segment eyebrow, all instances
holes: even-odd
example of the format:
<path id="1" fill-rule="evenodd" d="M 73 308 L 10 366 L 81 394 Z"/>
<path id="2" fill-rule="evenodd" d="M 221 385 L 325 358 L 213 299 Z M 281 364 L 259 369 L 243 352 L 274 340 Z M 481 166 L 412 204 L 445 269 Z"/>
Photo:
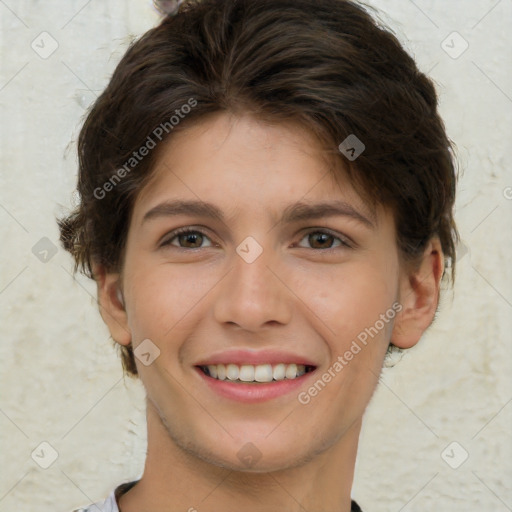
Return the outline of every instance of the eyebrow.
<path id="1" fill-rule="evenodd" d="M 280 222 L 285 223 L 289 223 L 326 217 L 341 216 L 348 217 L 356 220 L 370 228 L 375 230 L 375 216 L 372 212 L 371 220 L 345 201 L 337 200 L 325 202 L 315 203 L 298 202 L 290 205 L 285 208 Z M 225 224 L 225 217 L 222 211 L 217 206 L 203 201 L 195 200 L 177 200 L 175 201 L 167 201 L 159 204 L 148 211 L 142 219 L 142 223 L 160 217 L 168 217 L 182 215 L 190 215 L 213 218 Z"/>

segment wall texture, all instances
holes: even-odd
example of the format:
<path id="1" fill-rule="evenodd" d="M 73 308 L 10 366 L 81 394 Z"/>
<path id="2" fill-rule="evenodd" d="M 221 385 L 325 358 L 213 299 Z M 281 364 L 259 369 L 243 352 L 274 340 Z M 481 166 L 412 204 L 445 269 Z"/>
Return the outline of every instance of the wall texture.
<path id="1" fill-rule="evenodd" d="M 68 511 L 104 497 L 117 484 L 140 476 L 145 456 L 144 392 L 138 381 L 123 380 L 120 363 L 96 308 L 94 284 L 79 275 L 73 280 L 71 259 L 59 246 L 55 217 L 69 209 L 76 176 L 75 142 L 84 112 L 102 89 L 130 41 L 158 22 L 158 17 L 149 0 L 80 0 L 41 2 L 34 0 L 1 0 L 0 7 L 0 226 L 1 230 L 0 299 L 2 341 L 0 345 L 1 377 L 0 420 L 2 463 L 0 490 L 0 511 Z M 438 318 L 418 346 L 407 352 L 396 367 L 384 370 L 382 381 L 368 409 L 362 433 L 353 493 L 366 512 L 512 511 L 512 384 L 512 267 L 510 263 L 512 191 L 510 144 L 512 137 L 512 42 L 511 38 L 512 4 L 509 0 L 373 0 L 367 3 L 385 11 L 382 17 L 437 84 L 448 135 L 456 142 L 462 172 L 456 215 L 463 241 L 455 290 L 444 293 Z"/>

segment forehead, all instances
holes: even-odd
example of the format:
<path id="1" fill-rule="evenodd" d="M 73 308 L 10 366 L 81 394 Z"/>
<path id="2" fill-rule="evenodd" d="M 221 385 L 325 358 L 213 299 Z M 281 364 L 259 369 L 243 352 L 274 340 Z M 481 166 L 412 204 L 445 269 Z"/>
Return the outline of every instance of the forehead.
<path id="1" fill-rule="evenodd" d="M 327 150 L 315 135 L 300 125 L 291 122 L 270 124 L 249 116 L 241 117 L 225 113 L 219 113 L 210 116 L 177 132 L 161 147 L 150 180 L 137 198 L 134 216 L 142 216 L 142 211 L 170 198 L 183 197 L 227 206 L 234 213 L 246 209 L 276 213 L 290 203 L 299 201 L 312 202 L 341 199 L 364 211 L 370 218 L 375 218 L 375 211 L 362 200 L 351 185 L 340 157 L 333 156 L 334 151 Z"/>

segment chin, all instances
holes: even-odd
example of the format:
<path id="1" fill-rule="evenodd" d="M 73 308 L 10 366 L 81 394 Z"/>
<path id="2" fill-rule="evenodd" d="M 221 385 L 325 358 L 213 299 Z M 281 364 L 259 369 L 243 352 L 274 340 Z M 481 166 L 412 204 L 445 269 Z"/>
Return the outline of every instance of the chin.
<path id="1" fill-rule="evenodd" d="M 238 451 L 235 457 L 226 458 L 218 452 L 209 452 L 204 458 L 205 452 L 196 452 L 196 456 L 198 456 L 206 462 L 216 466 L 236 472 L 253 474 L 277 472 L 302 466 L 313 459 L 316 454 L 312 453 L 296 453 L 292 454 L 288 453 L 272 453 L 264 449 L 263 451 L 255 452 L 255 456 L 248 456 L 249 450 L 243 455 L 238 456 Z M 246 444 L 239 452 L 249 447 Z"/>
<path id="2" fill-rule="evenodd" d="M 247 432 L 243 439 L 236 440 L 226 435 L 221 443 L 218 438 L 210 440 L 203 438 L 205 442 L 201 444 L 191 441 L 184 447 L 188 453 L 212 465 L 232 471 L 246 473 L 271 473 L 299 467 L 309 462 L 333 444 L 334 440 L 326 446 L 320 445 L 318 441 L 313 445 L 306 445 L 303 439 L 311 439 L 312 436 L 303 435 L 295 439 L 289 436 L 285 439 L 278 435 L 273 436 L 255 436 L 251 439 Z"/>

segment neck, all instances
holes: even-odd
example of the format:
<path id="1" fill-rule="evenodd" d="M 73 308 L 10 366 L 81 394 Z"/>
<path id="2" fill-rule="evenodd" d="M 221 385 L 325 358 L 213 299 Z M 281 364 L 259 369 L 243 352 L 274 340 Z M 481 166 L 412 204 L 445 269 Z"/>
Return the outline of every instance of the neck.
<path id="1" fill-rule="evenodd" d="M 332 446 L 295 467 L 269 472 L 234 471 L 211 464 L 186 451 L 173 441 L 153 405 L 148 401 L 147 411 L 148 441 L 147 455 L 143 475 L 137 484 L 119 499 L 119 512 L 133 512 L 144 510 L 155 512 L 211 512 L 221 510 L 225 512 L 236 512 L 243 510 L 250 512 L 266 512 L 273 510 L 292 512 L 350 512 L 351 504 L 350 497 L 361 422 L 357 422 Z"/>

